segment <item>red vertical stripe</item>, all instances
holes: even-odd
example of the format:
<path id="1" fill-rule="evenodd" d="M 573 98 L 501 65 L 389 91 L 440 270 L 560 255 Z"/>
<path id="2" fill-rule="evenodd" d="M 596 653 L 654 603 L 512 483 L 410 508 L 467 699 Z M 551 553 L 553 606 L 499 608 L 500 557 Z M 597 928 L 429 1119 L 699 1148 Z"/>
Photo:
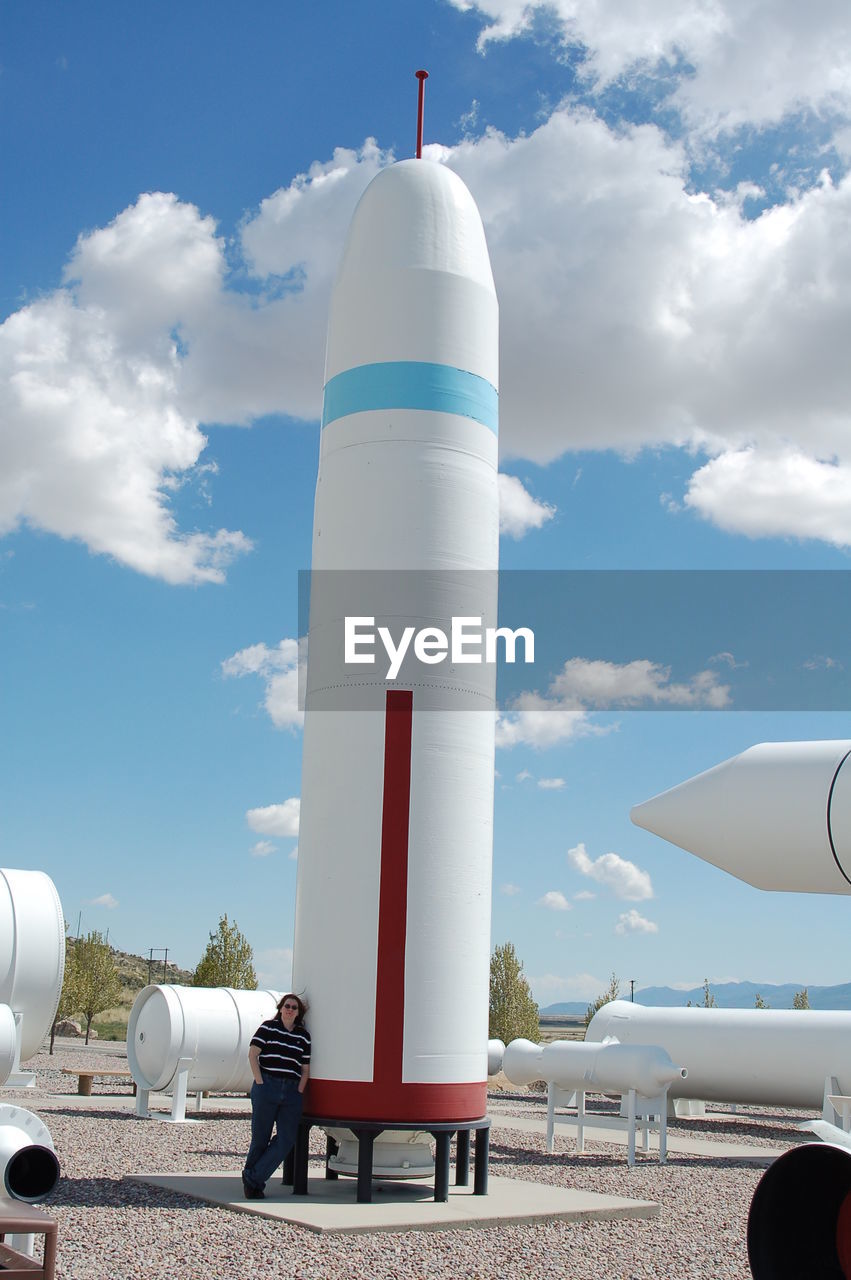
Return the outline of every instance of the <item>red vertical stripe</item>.
<path id="1" fill-rule="evenodd" d="M 382 817 L 374 1059 L 374 1083 L 390 1085 L 402 1083 L 408 854 L 411 785 L 412 691 L 399 690 L 386 693 L 384 767 Z"/>

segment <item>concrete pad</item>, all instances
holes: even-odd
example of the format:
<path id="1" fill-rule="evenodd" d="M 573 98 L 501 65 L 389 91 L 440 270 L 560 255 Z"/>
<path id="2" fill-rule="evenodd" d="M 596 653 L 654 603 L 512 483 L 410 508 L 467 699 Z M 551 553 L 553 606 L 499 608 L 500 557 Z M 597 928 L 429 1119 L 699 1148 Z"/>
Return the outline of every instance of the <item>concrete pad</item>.
<path id="1" fill-rule="evenodd" d="M 515 1179 L 490 1176 L 487 1196 L 473 1196 L 471 1187 L 451 1187 L 448 1203 L 434 1203 L 431 1183 L 374 1182 L 372 1204 L 356 1203 L 356 1179 L 309 1178 L 309 1195 L 295 1196 L 276 1179 L 268 1182 L 264 1201 L 245 1201 L 239 1171 L 213 1174 L 179 1173 L 168 1175 L 134 1175 L 130 1180 L 168 1189 L 228 1209 L 291 1223 L 319 1233 L 366 1233 L 375 1231 L 436 1230 L 494 1226 L 503 1224 L 655 1217 L 660 1211 L 657 1203 L 561 1188 Z"/>

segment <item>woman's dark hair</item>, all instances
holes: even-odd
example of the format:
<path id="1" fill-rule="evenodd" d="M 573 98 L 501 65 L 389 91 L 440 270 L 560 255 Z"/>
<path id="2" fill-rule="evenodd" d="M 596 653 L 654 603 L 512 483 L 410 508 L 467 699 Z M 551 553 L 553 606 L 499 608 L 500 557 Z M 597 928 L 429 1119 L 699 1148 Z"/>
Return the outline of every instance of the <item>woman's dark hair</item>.
<path id="1" fill-rule="evenodd" d="M 298 1005 L 298 1012 L 295 1019 L 294 1025 L 299 1026 L 303 1025 L 303 1020 L 309 1008 L 308 1003 L 295 993 L 291 992 L 283 995 L 277 1005 L 277 1012 L 281 1016 L 284 1003 L 288 1001 L 296 1001 Z"/>

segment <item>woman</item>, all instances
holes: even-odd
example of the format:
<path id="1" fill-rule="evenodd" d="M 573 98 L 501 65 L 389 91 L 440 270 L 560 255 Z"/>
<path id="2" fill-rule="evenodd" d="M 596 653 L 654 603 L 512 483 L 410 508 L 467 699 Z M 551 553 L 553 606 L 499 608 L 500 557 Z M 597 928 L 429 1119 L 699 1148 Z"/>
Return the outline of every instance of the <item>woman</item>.
<path id="1" fill-rule="evenodd" d="M 276 1016 L 262 1023 L 250 1042 L 249 1061 L 254 1079 L 250 1094 L 252 1105 L 252 1138 L 242 1175 L 245 1199 L 263 1199 L 266 1181 L 287 1156 L 294 1145 L 302 1108 L 303 1094 L 308 1082 L 311 1045 L 310 1035 L 303 1023 L 306 1006 L 299 996 L 288 992 L 278 1003 Z"/>

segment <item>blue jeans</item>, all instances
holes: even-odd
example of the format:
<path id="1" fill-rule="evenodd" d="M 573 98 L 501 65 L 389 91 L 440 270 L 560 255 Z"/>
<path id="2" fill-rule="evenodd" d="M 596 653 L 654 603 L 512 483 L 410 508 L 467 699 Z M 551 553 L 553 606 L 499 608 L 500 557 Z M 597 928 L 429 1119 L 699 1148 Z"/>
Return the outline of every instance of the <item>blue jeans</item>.
<path id="1" fill-rule="evenodd" d="M 294 1145 L 302 1109 L 303 1096 L 298 1089 L 299 1081 L 292 1077 L 279 1077 L 264 1075 L 263 1084 L 253 1083 L 250 1093 L 252 1105 L 252 1137 L 242 1176 L 250 1185 L 262 1189 L 277 1167 L 282 1164 Z M 272 1127 L 277 1131 L 272 1139 Z"/>

